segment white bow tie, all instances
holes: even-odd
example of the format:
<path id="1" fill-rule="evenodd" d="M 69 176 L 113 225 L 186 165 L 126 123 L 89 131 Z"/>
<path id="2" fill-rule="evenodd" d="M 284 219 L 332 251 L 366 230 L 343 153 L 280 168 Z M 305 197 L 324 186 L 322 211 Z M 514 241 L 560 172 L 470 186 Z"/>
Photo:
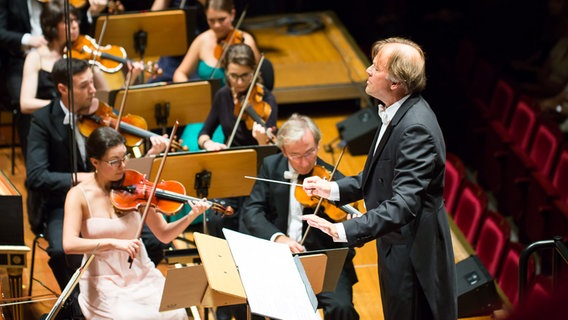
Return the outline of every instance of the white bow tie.
<path id="1" fill-rule="evenodd" d="M 298 173 L 290 171 L 284 171 L 284 179 L 291 180 L 297 180 L 298 176 Z"/>
<path id="2" fill-rule="evenodd" d="M 385 107 L 381 105 L 380 104 L 378 114 L 382 121 L 383 125 L 387 125 L 389 122 L 390 121 L 388 115 L 386 111 L 386 107 Z"/>

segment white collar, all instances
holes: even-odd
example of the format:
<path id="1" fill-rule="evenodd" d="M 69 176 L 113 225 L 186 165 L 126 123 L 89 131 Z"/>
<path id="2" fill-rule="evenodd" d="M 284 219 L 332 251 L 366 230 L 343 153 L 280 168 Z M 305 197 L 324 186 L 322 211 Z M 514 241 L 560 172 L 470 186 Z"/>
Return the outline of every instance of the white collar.
<path id="1" fill-rule="evenodd" d="M 386 121 L 382 120 L 384 124 L 388 124 L 394 117 L 396 113 L 398 110 L 402 105 L 410 96 L 411 95 L 407 95 L 405 96 L 388 107 L 383 111 L 381 109 L 382 105 L 379 105 L 378 112 L 381 119 L 385 119 Z"/>

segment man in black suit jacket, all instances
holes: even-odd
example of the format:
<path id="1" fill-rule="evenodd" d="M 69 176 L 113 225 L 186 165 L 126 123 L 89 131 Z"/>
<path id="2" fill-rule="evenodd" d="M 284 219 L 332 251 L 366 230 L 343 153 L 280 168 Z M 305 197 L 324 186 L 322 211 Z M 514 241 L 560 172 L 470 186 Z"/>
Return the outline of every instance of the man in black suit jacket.
<path id="1" fill-rule="evenodd" d="M 363 198 L 368 212 L 361 217 L 334 224 L 312 215 L 305 218 L 309 224 L 331 235 L 335 241 L 344 241 L 351 245 L 359 245 L 377 238 L 377 246 L 380 284 L 384 315 L 386 320 L 425 319 L 457 319 L 457 302 L 455 264 L 447 215 L 445 211 L 443 197 L 445 166 L 445 147 L 442 133 L 432 110 L 420 94 L 426 85 L 425 64 L 424 54 L 419 46 L 408 40 L 400 38 L 390 38 L 376 42 L 373 48 L 373 63 L 367 70 L 369 77 L 365 92 L 381 101 L 384 106 L 379 113 L 383 122 L 369 153 L 364 169 L 359 175 L 345 178 L 331 183 L 314 176 L 304 180 L 303 187 L 308 194 L 315 194 L 344 203 Z"/>
<path id="2" fill-rule="evenodd" d="M 257 180 L 250 195 L 241 212 L 242 224 L 248 233 L 257 237 L 288 245 L 292 253 L 304 252 L 304 251 L 330 248 L 345 247 L 345 244 L 335 243 L 325 234 L 316 229 L 310 229 L 303 244 L 299 244 L 308 225 L 300 220 L 300 216 L 305 213 L 313 213 L 313 208 L 304 208 L 295 197 L 293 188 L 289 185 L 273 183 Z M 319 130 L 312 120 L 307 117 L 295 114 L 279 129 L 276 142 L 282 153 L 266 157 L 258 176 L 260 178 L 296 183 L 304 176 L 311 174 L 315 166 L 320 166 L 331 171 L 330 166 L 317 157 L 317 153 L 321 134 Z M 352 303 L 352 286 L 358 281 L 352 261 L 355 251 L 351 248 L 345 263 L 336 288 L 335 292 L 324 292 L 317 295 L 319 307 L 323 307 L 325 319 L 344 320 L 360 319 Z M 330 221 L 335 221 L 327 214 L 322 210 L 317 213 Z M 333 216 L 339 220 L 343 220 L 347 214 Z"/>

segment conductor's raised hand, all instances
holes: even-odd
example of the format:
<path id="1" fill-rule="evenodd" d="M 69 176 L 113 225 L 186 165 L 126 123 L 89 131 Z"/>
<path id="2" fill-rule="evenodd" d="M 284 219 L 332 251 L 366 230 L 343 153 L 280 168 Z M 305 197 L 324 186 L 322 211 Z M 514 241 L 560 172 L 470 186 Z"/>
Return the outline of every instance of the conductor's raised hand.
<path id="1" fill-rule="evenodd" d="M 325 198 L 329 198 L 331 190 L 331 184 L 329 181 L 325 180 L 318 176 L 312 176 L 305 179 L 302 183 L 304 191 L 306 192 L 308 196 L 314 196 L 312 195 L 319 196 Z"/>
<path id="2" fill-rule="evenodd" d="M 332 223 L 322 218 L 312 214 L 313 215 L 305 215 L 301 216 L 301 219 L 306 221 L 310 226 L 318 229 L 329 235 L 335 239 L 338 239 L 339 237 L 336 226 Z"/>

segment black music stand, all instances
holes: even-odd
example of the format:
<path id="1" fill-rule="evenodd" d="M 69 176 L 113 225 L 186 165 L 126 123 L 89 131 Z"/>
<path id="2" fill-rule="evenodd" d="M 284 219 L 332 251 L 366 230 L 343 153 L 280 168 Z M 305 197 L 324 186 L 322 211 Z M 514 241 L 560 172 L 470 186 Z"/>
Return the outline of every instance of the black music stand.
<path id="1" fill-rule="evenodd" d="M 116 15 L 102 15 L 97 18 L 95 26 L 95 39 L 99 41 L 105 21 L 107 21 L 104 33 L 101 42 L 120 46 L 124 47 L 129 57 L 137 56 L 142 60 L 147 56 L 179 56 L 185 54 L 196 33 L 196 16 L 197 8 L 193 7 L 187 10 L 178 9 L 146 12 L 135 12 Z"/>
<path id="2" fill-rule="evenodd" d="M 303 252 L 298 254 L 301 259 L 311 284 L 316 294 L 323 292 L 331 292 L 335 291 L 336 285 L 344 265 L 346 257 L 348 253 L 348 247 L 343 248 L 323 249 Z M 318 261 L 312 262 L 312 260 L 323 255 L 325 258 L 326 263 L 325 264 L 324 273 L 321 272 L 321 262 Z M 310 277 L 316 278 L 319 275 L 324 275 L 321 286 L 316 285 L 317 282 Z"/>
<path id="3" fill-rule="evenodd" d="M 129 89 L 124 108 L 124 112 L 139 115 L 145 119 L 149 128 L 160 128 L 171 127 L 176 120 L 182 125 L 199 122 L 204 122 L 210 110 L 212 103 L 214 94 L 220 86 L 220 79 L 193 81 L 163 85 L 150 85 L 134 86 Z M 118 109 L 122 102 L 125 91 L 124 89 L 112 90 L 109 97 L 109 103 Z"/>

